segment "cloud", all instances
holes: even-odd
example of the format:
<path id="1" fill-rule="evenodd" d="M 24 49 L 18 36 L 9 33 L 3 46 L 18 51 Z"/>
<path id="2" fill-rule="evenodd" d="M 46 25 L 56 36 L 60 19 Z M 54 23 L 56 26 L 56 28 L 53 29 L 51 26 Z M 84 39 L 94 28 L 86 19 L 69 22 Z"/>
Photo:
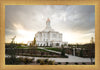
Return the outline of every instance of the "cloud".
<path id="1" fill-rule="evenodd" d="M 22 29 L 30 32 L 34 32 L 32 33 L 40 31 L 44 29 L 46 25 L 45 26 L 47 18 L 50 18 L 51 22 L 51 25 L 53 29 L 62 33 L 66 33 L 71 32 L 76 33 L 74 32 L 83 34 L 94 33 L 95 35 L 95 6 L 93 5 L 6 5 L 5 10 L 5 27 L 6 29 L 5 30 L 7 38 L 10 34 L 10 36 L 17 35 L 19 36 L 17 32 L 18 27 L 17 29 L 15 26 L 15 25 L 19 27 L 19 25 L 24 28 Z"/>

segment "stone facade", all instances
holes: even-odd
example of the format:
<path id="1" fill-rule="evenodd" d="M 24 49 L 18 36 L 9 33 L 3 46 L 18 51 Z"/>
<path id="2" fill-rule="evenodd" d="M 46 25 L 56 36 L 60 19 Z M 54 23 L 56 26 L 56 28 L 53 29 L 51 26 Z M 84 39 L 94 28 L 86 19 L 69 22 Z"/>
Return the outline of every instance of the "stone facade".
<path id="1" fill-rule="evenodd" d="M 60 33 L 51 28 L 50 24 L 50 20 L 48 19 L 46 22 L 46 26 L 44 30 L 42 31 L 40 31 L 35 34 L 36 42 L 37 46 L 46 46 L 57 47 L 61 47 L 62 43 L 63 45 L 62 38 L 62 33 Z"/>

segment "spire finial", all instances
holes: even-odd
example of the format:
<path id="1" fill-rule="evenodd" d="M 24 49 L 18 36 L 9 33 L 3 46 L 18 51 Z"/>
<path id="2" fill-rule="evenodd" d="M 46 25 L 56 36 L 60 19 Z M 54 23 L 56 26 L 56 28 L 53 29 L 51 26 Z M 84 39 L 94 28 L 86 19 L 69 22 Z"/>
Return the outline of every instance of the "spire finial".
<path id="1" fill-rule="evenodd" d="M 47 22 L 50 22 L 50 19 L 48 17 Z"/>
<path id="2" fill-rule="evenodd" d="M 50 27 L 50 19 L 48 18 L 46 22 L 46 26 L 47 28 Z"/>
<path id="3" fill-rule="evenodd" d="M 46 23 L 50 23 L 50 19 L 48 18 L 46 22 Z"/>
<path id="4" fill-rule="evenodd" d="M 50 21 L 49 17 L 47 21 Z"/>

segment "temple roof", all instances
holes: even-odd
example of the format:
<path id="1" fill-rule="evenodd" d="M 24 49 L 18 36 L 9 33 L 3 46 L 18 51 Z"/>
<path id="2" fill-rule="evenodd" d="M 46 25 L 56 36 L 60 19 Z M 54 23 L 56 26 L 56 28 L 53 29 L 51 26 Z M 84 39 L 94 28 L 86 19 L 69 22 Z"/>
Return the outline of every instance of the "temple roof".
<path id="1" fill-rule="evenodd" d="M 48 18 L 46 22 L 46 26 L 44 30 L 42 31 L 45 32 L 53 31 L 55 30 L 51 28 L 50 23 L 50 19 Z"/>
<path id="2" fill-rule="evenodd" d="M 47 20 L 48 21 L 50 21 L 49 17 Z"/>
<path id="3" fill-rule="evenodd" d="M 40 31 L 41 32 L 53 32 L 60 33 L 58 32 L 53 29 L 52 28 L 50 25 L 50 19 L 48 18 L 46 22 L 46 26 L 44 30 Z"/>

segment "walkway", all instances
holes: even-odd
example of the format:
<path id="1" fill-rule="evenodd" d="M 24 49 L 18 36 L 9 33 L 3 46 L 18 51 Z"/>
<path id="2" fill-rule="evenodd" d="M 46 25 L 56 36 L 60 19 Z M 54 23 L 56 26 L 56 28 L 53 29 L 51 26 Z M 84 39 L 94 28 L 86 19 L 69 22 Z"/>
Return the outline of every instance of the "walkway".
<path id="1" fill-rule="evenodd" d="M 71 55 L 67 54 L 64 54 L 68 56 L 68 58 L 53 58 L 41 57 L 36 57 L 24 56 L 16 56 L 18 59 L 20 57 L 27 58 L 25 57 L 30 58 L 34 58 L 36 62 L 37 59 L 45 59 L 54 60 L 56 62 L 91 62 L 90 58 L 84 58 Z M 42 47 L 38 47 L 41 49 L 45 49 L 44 50 L 56 53 L 61 54 L 61 52 L 50 50 L 46 49 Z M 93 59 L 93 62 L 95 62 L 95 59 Z M 9 57 L 7 55 L 4 57 Z"/>
<path id="2" fill-rule="evenodd" d="M 91 62 L 90 58 L 84 58 L 80 57 L 67 54 L 64 54 L 68 56 L 68 58 L 50 58 L 48 59 L 55 60 L 56 62 L 60 61 L 58 62 Z M 44 50 L 56 53 L 61 54 L 61 52 L 50 50 L 46 49 L 42 47 L 38 47 L 41 49 L 45 49 Z M 93 59 L 93 62 L 95 62 L 95 59 Z M 35 58 L 38 59 L 39 59 L 39 57 Z"/>

